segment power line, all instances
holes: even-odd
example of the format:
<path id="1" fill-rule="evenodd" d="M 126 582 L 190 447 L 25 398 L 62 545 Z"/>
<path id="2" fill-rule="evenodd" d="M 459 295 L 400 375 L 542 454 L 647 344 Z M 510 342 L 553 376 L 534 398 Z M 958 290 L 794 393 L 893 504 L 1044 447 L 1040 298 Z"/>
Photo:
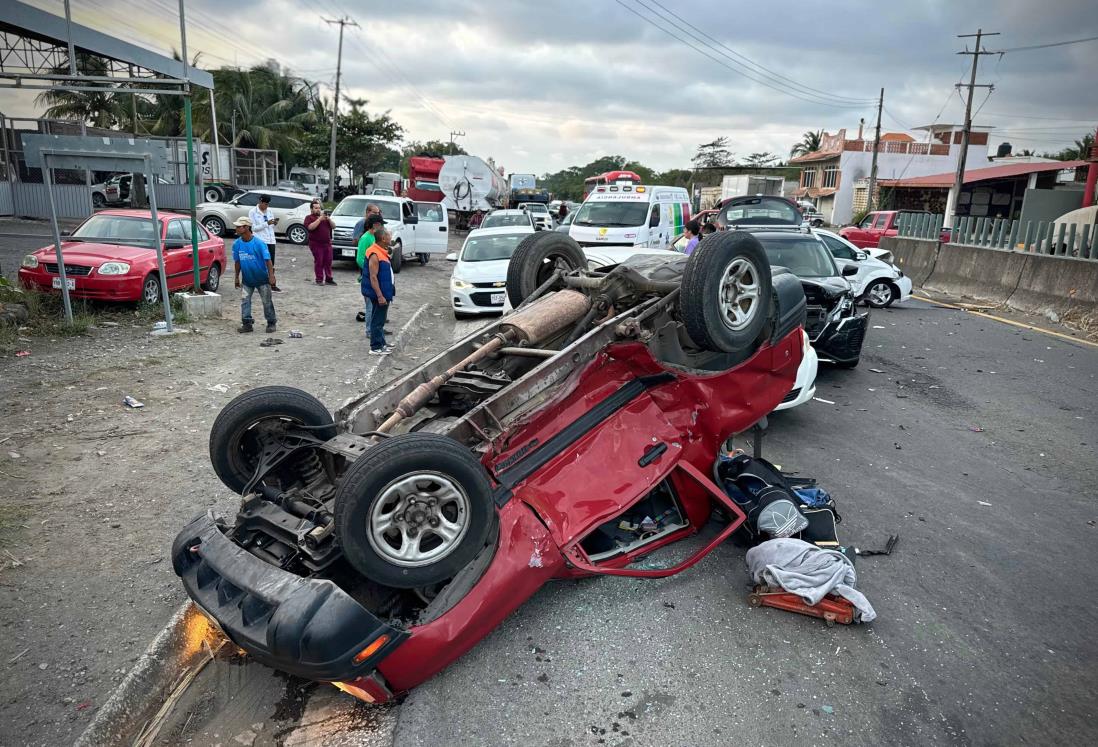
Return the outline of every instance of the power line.
<path id="1" fill-rule="evenodd" d="M 724 60 L 710 53 L 706 46 L 698 47 L 691 39 L 678 36 L 653 19 L 635 10 L 622 0 L 614 0 L 629 12 L 676 40 L 725 68 L 776 92 L 813 104 L 845 109 L 863 108 L 864 104 L 856 104 L 831 103 L 809 98 L 792 90 L 780 88 L 763 79 L 754 76 L 748 71 L 729 64 Z"/>
<path id="2" fill-rule="evenodd" d="M 1085 124 L 1092 122 L 1092 119 L 1077 119 L 1058 117 L 1047 117 L 1030 115 L 1026 115 L 1010 113 L 988 112 L 987 116 L 992 116 L 1022 119 L 1029 119 L 1053 121 L 1060 121 L 1077 122 Z"/>
<path id="3" fill-rule="evenodd" d="M 1098 36 L 1085 38 L 1037 45 L 1017 47 L 999 50 L 999 53 L 1005 53 L 1034 50 L 1048 48 L 1070 45 L 1087 42 L 1098 41 Z"/>
<path id="4" fill-rule="evenodd" d="M 980 28 L 975 34 L 958 35 L 958 38 L 975 37 L 975 48 L 972 52 L 967 49 L 957 54 L 973 56 L 969 83 L 964 86 L 968 88 L 968 96 L 965 109 L 965 118 L 962 132 L 961 145 L 953 187 L 947 199 L 946 219 L 953 225 L 956 206 L 961 194 L 972 125 L 972 116 L 971 107 L 974 96 L 974 89 L 978 87 L 986 87 L 990 93 L 994 87 L 989 84 L 976 84 L 976 78 L 979 56 L 992 53 L 981 48 L 981 41 L 984 36 L 996 36 L 999 32 L 990 32 L 986 34 Z"/>

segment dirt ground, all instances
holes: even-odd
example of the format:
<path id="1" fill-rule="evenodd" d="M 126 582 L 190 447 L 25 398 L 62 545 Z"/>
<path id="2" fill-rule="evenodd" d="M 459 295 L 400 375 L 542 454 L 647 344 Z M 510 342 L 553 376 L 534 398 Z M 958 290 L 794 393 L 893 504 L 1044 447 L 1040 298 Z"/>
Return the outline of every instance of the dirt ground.
<path id="1" fill-rule="evenodd" d="M 221 408 L 240 392 L 259 385 L 282 384 L 305 388 L 334 409 L 344 400 L 411 366 L 452 339 L 453 321 L 445 293 L 451 265 L 438 256 L 428 266 L 409 265 L 397 278 L 398 293 L 387 326 L 395 334 L 417 314 L 415 323 L 405 331 L 399 352 L 387 358 L 369 357 L 362 324 L 354 321 L 361 304 L 355 270 L 345 263 L 336 271 L 337 287 L 315 287 L 307 248 L 279 245 L 279 281 L 285 292 L 274 295 L 282 344 L 264 348 L 261 325 L 252 335 L 238 335 L 238 299 L 230 283 L 223 285 L 223 318 L 193 323 L 195 331 L 169 338 L 150 337 L 148 324 L 96 328 L 87 337 L 34 341 L 22 345 L 31 355 L 17 358 L 8 350 L 0 360 L 0 667 L 4 684 L 0 698 L 0 744 L 70 744 L 185 596 L 167 557 L 172 538 L 185 521 L 210 507 L 226 512 L 235 509 L 233 497 L 214 476 L 207 454 L 208 430 Z M 121 403 L 127 394 L 146 404 L 133 410 Z M 288 339 L 290 329 L 301 330 L 303 339 Z"/>

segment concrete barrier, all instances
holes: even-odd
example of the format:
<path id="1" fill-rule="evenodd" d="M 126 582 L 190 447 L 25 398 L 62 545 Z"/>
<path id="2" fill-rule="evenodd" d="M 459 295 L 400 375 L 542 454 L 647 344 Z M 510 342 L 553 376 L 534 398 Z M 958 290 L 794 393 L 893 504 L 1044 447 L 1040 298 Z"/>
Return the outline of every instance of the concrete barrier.
<path id="1" fill-rule="evenodd" d="M 1030 255 L 1004 250 L 949 244 L 945 244 L 940 247 L 933 271 L 922 285 L 929 290 L 1004 305 L 1015 292 Z"/>
<path id="2" fill-rule="evenodd" d="M 880 248 L 892 252 L 896 264 L 912 281 L 915 286 L 920 286 L 924 284 L 934 268 L 939 250 L 939 242 L 935 240 L 893 237 L 883 237 L 880 243 Z"/>
<path id="3" fill-rule="evenodd" d="M 1098 262 L 1082 260 L 1066 257 L 1029 254 L 1015 291 L 1007 301 L 1007 306 L 1029 313 L 1045 314 L 1052 310 L 1061 317 L 1069 315 L 1098 316 Z"/>

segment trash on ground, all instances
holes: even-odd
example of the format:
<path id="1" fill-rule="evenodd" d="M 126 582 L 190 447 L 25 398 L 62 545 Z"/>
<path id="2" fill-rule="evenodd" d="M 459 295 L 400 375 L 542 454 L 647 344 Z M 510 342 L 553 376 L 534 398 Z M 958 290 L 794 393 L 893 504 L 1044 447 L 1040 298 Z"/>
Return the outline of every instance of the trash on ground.
<path id="1" fill-rule="evenodd" d="M 887 328 L 882 325 L 872 325 L 872 329 L 884 329 Z"/>
<path id="2" fill-rule="evenodd" d="M 887 541 L 884 549 L 875 550 L 855 547 L 855 554 L 859 557 L 882 555 L 891 555 L 899 539 L 899 535 L 890 535 Z"/>
<path id="3" fill-rule="evenodd" d="M 122 401 L 125 405 L 131 408 L 137 409 L 138 408 L 142 408 L 146 405 L 131 396 L 126 395 Z"/>
<path id="4" fill-rule="evenodd" d="M 828 404 L 835 404 L 835 402 L 818 397 L 813 396 L 813 400 L 823 403 Z"/>
<path id="5" fill-rule="evenodd" d="M 208 391 L 220 393 L 225 393 L 228 391 L 228 387 L 223 384 L 214 384 L 206 387 Z"/>
<path id="6" fill-rule="evenodd" d="M 777 538 L 762 543 L 748 550 L 745 559 L 753 581 L 772 590 L 761 594 L 759 604 L 773 602 L 765 606 L 779 606 L 789 610 L 791 601 L 772 589 L 777 586 L 802 600 L 815 611 L 796 609 L 790 610 L 825 618 L 828 613 L 836 616 L 837 621 L 843 606 L 836 596 L 848 602 L 855 610 L 851 619 L 869 622 L 876 618 L 876 613 L 866 597 L 855 588 L 857 578 L 852 561 L 838 550 L 822 548 L 802 540 L 791 538 Z M 829 603 L 823 607 L 816 607 L 826 599 Z M 775 594 L 775 598 L 767 600 L 769 594 Z"/>
<path id="7" fill-rule="evenodd" d="M 271 347 L 275 345 L 283 344 L 283 340 L 280 338 L 267 337 L 264 341 L 260 343 L 260 347 Z"/>
<path id="8" fill-rule="evenodd" d="M 158 321 L 153 324 L 153 331 L 160 330 L 165 330 L 167 327 L 167 322 L 162 320 L 163 321 Z"/>
<path id="9" fill-rule="evenodd" d="M 968 426 L 968 429 L 973 432 L 979 433 L 981 432 L 985 432 L 983 428 L 979 426 Z"/>
<path id="10" fill-rule="evenodd" d="M 16 358 L 17 357 L 26 357 L 30 355 L 32 351 L 26 350 L 22 350 L 24 351 L 19 351 L 15 353 Z"/>
<path id="11" fill-rule="evenodd" d="M 989 502 L 978 500 L 978 504 L 982 506 L 984 506 L 991 507 L 993 504 Z"/>
<path id="12" fill-rule="evenodd" d="M 290 330 L 288 337 L 294 339 L 300 339 L 304 337 L 301 331 L 295 330 Z"/>
<path id="13" fill-rule="evenodd" d="M 874 373 L 879 373 L 881 374 L 886 373 L 883 370 L 875 368 L 869 368 L 868 370 Z"/>

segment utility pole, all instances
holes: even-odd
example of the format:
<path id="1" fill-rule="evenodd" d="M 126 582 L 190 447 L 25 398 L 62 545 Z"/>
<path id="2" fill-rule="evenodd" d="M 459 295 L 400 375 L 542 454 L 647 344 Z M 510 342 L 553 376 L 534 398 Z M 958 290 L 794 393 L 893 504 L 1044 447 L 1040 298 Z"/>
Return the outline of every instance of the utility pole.
<path id="1" fill-rule="evenodd" d="M 339 19 L 322 19 L 329 24 L 338 24 L 340 28 L 337 58 L 337 69 L 335 83 L 330 143 L 328 201 L 334 201 L 334 194 L 336 179 L 336 155 L 337 129 L 339 102 L 341 74 L 342 45 L 345 25 L 359 27 L 358 23 L 345 16 Z"/>
<path id="2" fill-rule="evenodd" d="M 875 196 L 877 177 L 877 171 L 878 153 L 880 141 L 881 120 L 883 105 L 884 88 L 882 87 L 880 92 L 874 142 L 874 147 L 872 156 L 868 196 L 867 201 L 867 212 L 874 210 Z"/>
<path id="3" fill-rule="evenodd" d="M 462 137 L 466 134 L 462 131 L 450 131 L 450 155 L 454 155 L 454 141 L 455 137 Z"/>
<path id="4" fill-rule="evenodd" d="M 982 37 L 999 35 L 998 32 L 984 32 L 979 28 L 976 34 L 958 35 L 958 38 L 965 38 L 976 37 L 974 52 L 967 49 L 957 54 L 973 56 L 969 83 L 966 85 L 958 83 L 956 87 L 968 87 L 968 96 L 966 101 L 965 118 L 962 133 L 961 148 L 953 188 L 948 195 L 945 219 L 952 228 L 955 224 L 955 218 L 956 208 L 962 188 L 970 137 L 971 123 L 971 113 L 974 88 L 983 87 L 992 90 L 994 86 L 987 84 L 975 84 L 979 55 L 993 53 L 981 48 Z"/>

